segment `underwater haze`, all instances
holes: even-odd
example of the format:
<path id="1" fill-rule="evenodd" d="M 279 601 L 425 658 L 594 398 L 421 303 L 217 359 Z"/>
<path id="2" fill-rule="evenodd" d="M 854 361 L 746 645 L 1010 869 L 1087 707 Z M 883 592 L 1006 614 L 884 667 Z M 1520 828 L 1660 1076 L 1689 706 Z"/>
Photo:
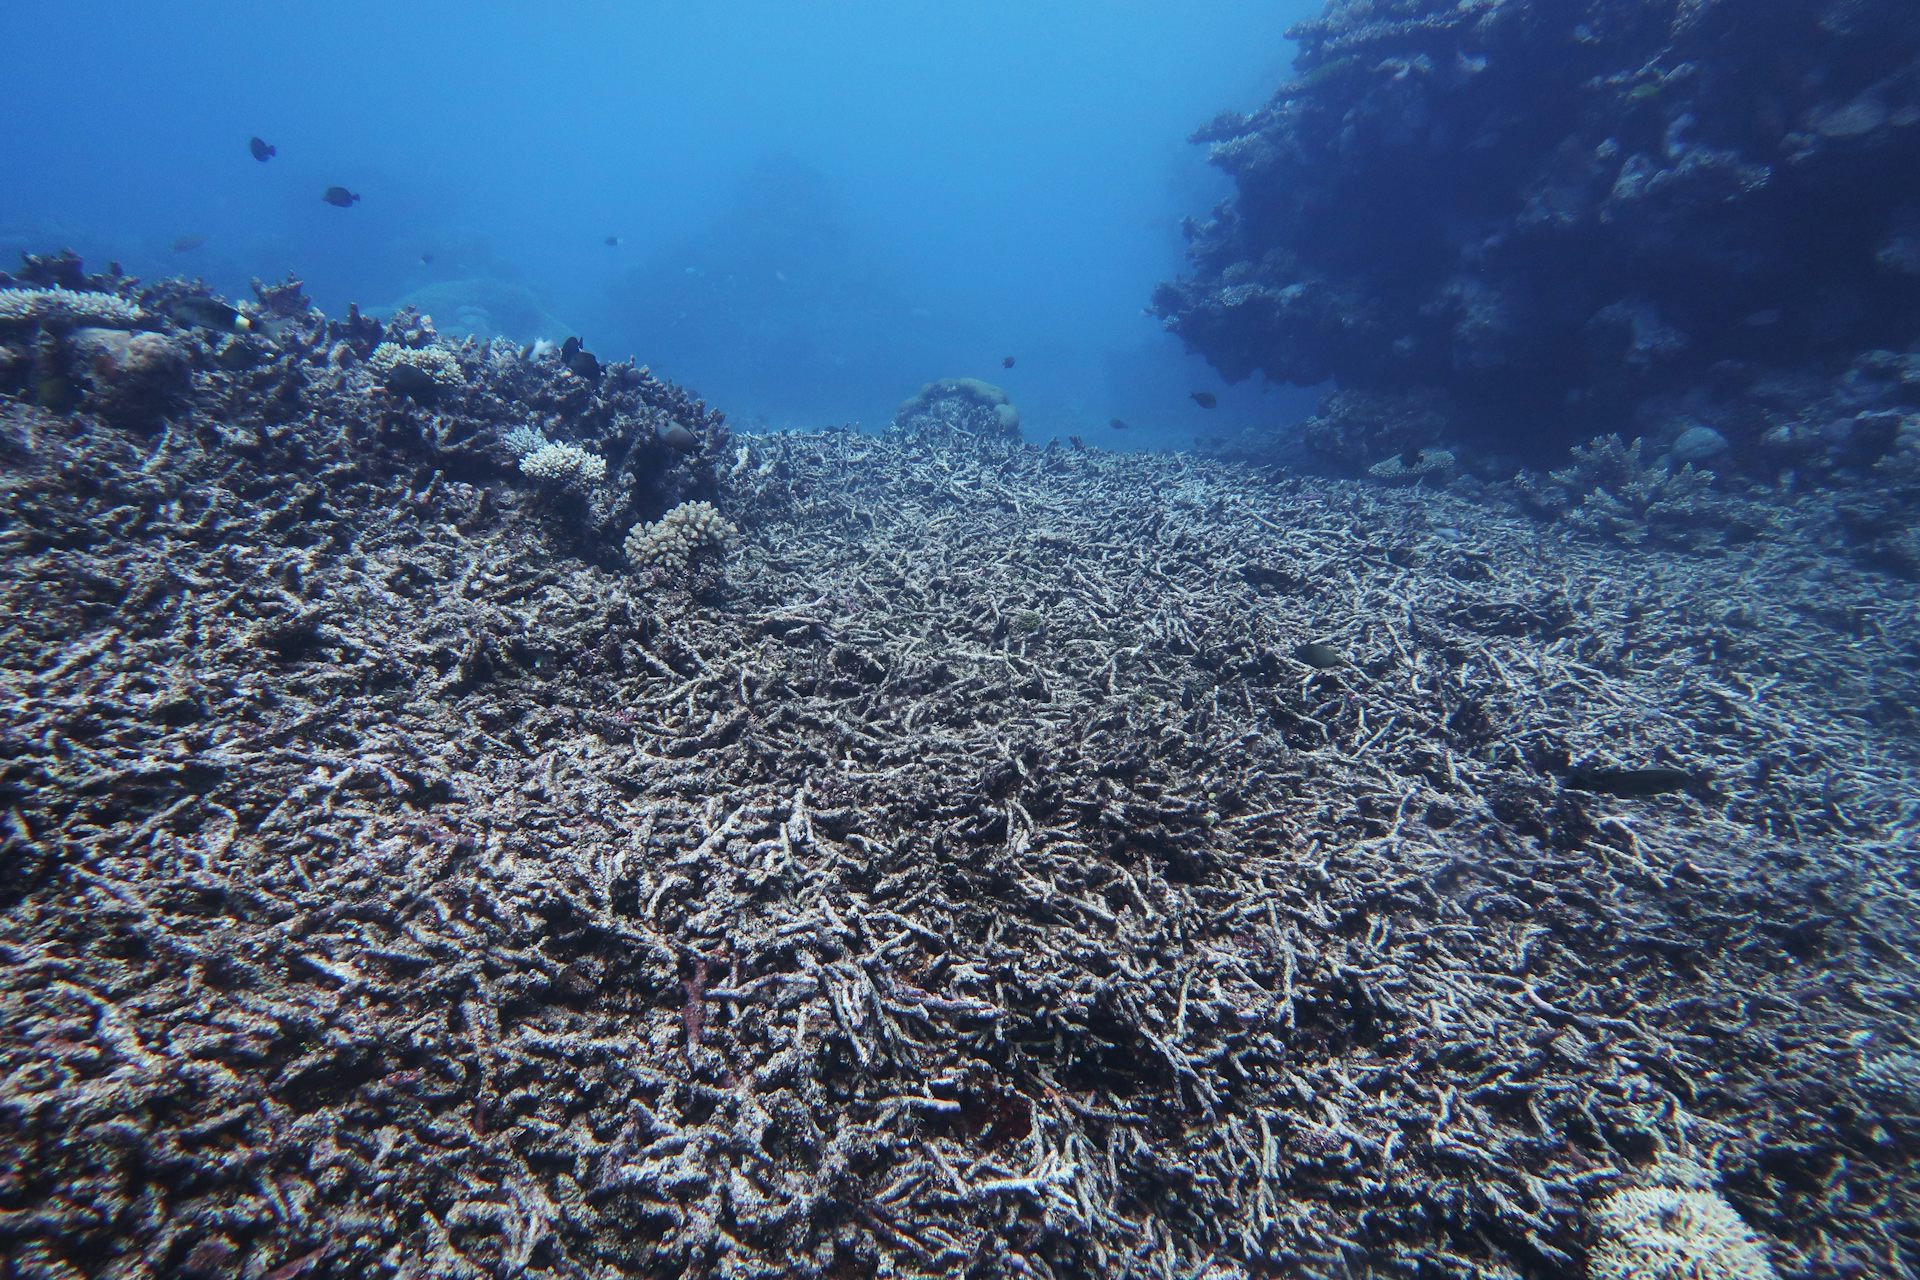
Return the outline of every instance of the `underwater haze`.
<path id="1" fill-rule="evenodd" d="M 1186 444 L 1194 434 L 1297 416 L 1303 392 L 1227 390 L 1144 310 L 1155 284 L 1180 268 L 1183 216 L 1204 212 L 1230 189 L 1186 135 L 1223 108 L 1253 109 L 1283 77 L 1292 52 L 1282 33 L 1314 5 L 1227 0 L 1205 6 L 1094 3 L 595 5 L 133 6 L 89 1 L 16 7 L 11 32 L 36 57 L 16 63 L 0 215 L 0 254 L 63 245 L 146 278 L 196 274 L 230 297 L 293 272 L 329 313 L 417 304 L 442 330 L 556 340 L 577 333 L 605 360 L 632 356 L 722 406 L 739 425 L 884 424 L 897 403 L 931 378 L 972 375 L 1003 383 L 1021 407 L 1030 439 L 1084 432 L 1113 447 Z M 1223 395 L 1217 414 L 1199 412 L 1186 392 L 1209 386 Z M 336 183 L 363 197 L 346 209 L 319 199 Z M 254 134 L 278 148 L 264 164 L 247 154 Z"/>

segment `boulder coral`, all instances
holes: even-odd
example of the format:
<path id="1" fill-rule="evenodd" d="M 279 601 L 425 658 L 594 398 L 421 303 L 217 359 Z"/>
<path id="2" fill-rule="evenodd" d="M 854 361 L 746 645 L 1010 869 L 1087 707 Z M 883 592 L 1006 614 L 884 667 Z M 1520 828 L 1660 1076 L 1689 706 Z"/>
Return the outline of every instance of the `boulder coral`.
<path id="1" fill-rule="evenodd" d="M 893 422 L 895 428 L 918 433 L 951 431 L 984 437 L 1020 439 L 1020 415 L 1006 392 L 996 385 L 975 378 L 949 378 L 928 383 L 898 407 Z"/>
<path id="2" fill-rule="evenodd" d="M 70 364 L 76 377 L 89 388 L 88 406 L 105 418 L 125 426 L 151 425 L 186 395 L 192 376 L 188 356 L 179 344 L 164 334 L 91 327 L 75 331 L 71 338 Z"/>

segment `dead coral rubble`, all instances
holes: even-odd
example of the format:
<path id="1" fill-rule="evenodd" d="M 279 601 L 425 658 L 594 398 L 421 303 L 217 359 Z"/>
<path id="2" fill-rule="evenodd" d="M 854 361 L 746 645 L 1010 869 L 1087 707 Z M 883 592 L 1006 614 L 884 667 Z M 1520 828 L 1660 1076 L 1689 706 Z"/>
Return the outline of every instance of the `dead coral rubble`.
<path id="1" fill-rule="evenodd" d="M 156 437 L 13 405 L 0 426 L 0 1138 L 0 1251 L 21 1276 L 804 1276 L 1581 1275 L 1605 1197 L 1663 1147 L 1711 1148 L 1727 1199 L 1788 1275 L 1861 1275 L 1920 1247 L 1912 1127 L 1860 1064 L 1912 1053 L 1915 617 L 1913 600 L 1787 536 L 1682 564 L 1648 548 L 1594 548 L 1443 494 L 1300 482 L 1261 486 L 1221 463 L 840 433 L 740 441 L 701 482 L 740 531 L 719 585 L 698 598 L 609 562 L 492 441 L 522 397 L 560 434 L 560 374 L 463 344 L 460 392 L 426 408 L 350 373 L 394 329 L 318 322 L 240 371 L 196 364 L 195 411 Z M 1556 772 L 1594 761 L 1710 770 L 1714 793 L 1623 802 L 1561 790 Z M 1306 639 L 1336 644 L 1352 665 L 1318 672 L 1288 657 Z M 572 436 L 623 466 L 614 428 Z M 608 370 L 642 404 L 679 394 Z"/>

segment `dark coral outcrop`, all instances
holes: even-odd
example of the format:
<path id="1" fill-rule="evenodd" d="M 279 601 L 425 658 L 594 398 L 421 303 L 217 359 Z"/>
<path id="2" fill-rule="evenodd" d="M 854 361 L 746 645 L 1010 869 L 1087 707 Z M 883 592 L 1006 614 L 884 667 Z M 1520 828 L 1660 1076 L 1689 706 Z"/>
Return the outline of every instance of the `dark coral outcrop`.
<path id="1" fill-rule="evenodd" d="M 1738 384 L 1786 366 L 1834 372 L 1867 349 L 1902 349 L 1920 335 L 1920 87 L 1920 25 L 1908 0 L 1795 0 L 1759 6 L 1700 1 L 1345 0 L 1292 32 L 1300 47 L 1293 78 L 1258 112 L 1220 116 L 1195 135 L 1238 188 L 1208 219 L 1188 223 L 1190 273 L 1155 292 L 1154 311 L 1226 376 L 1442 396 L 1459 437 L 1510 441 L 1520 425 L 1544 453 L 1625 426 L 1646 399 L 1713 382 Z"/>

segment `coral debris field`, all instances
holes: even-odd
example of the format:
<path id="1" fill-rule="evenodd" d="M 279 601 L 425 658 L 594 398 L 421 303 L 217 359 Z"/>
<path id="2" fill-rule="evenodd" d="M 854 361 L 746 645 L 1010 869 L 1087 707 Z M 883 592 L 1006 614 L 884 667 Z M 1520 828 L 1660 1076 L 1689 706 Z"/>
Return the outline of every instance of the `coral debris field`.
<path id="1" fill-rule="evenodd" d="M 325 321 L 288 289 L 265 290 L 246 340 L 152 319 L 186 378 L 70 364 L 74 303 L 0 330 L 20 391 L 0 423 L 0 1252 L 20 1276 L 1272 1276 L 1306 1274 L 1557 1277 L 1712 1264 L 1692 1274 L 1896 1275 L 1920 1250 L 1920 1040 L 1912 1029 L 1919 622 L 1911 591 L 1823 548 L 1820 524 L 1776 507 L 1740 546 L 1631 545 L 1423 489 L 1265 477 L 1221 461 L 1090 452 L 965 431 L 732 437 L 707 407 L 630 365 L 578 376 L 548 353 L 438 340 L 421 319 Z M 716 531 L 697 556 L 624 563 L 621 539 L 690 501 Z M 1576 789 L 1609 770 L 1662 767 L 1687 781 L 1659 795 Z M 518 462 L 550 443 L 605 462 L 544 480 Z"/>

